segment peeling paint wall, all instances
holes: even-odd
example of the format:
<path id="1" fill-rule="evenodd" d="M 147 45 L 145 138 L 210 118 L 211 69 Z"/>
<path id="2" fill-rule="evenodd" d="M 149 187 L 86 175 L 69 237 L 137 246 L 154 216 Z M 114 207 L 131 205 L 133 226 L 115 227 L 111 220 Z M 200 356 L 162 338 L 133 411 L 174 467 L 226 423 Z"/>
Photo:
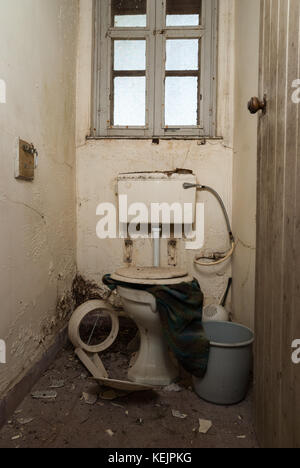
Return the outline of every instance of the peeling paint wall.
<path id="1" fill-rule="evenodd" d="M 0 338 L 7 341 L 7 365 L 0 365 L 0 395 L 29 369 L 34 361 L 40 356 L 58 328 L 64 321 L 72 302 L 69 292 L 76 272 L 75 149 L 75 94 L 78 0 L 0 0 L 0 78 L 6 82 L 6 104 L 0 104 L 0 250 L 1 254 L 0 269 Z M 33 183 L 14 180 L 14 167 L 17 137 L 33 142 L 39 152 L 39 163 Z"/>
<path id="2" fill-rule="evenodd" d="M 233 178 L 233 228 L 238 242 L 233 263 L 233 274 L 234 278 L 233 293 L 233 314 L 235 318 L 253 328 L 254 324 L 255 278 L 256 232 L 256 192 L 257 170 L 257 117 L 250 114 L 247 109 L 247 103 L 251 97 L 258 95 L 258 83 L 260 24 L 260 0 L 236 0 L 235 49 L 235 61 L 236 65 L 235 82 L 235 122 L 234 145 Z"/>
<path id="3" fill-rule="evenodd" d="M 103 274 L 111 273 L 123 263 L 123 240 L 99 240 L 96 236 L 96 207 L 101 202 L 117 202 L 115 190 L 117 176 L 120 172 L 135 171 L 170 170 L 181 168 L 192 169 L 195 173 L 199 183 L 210 185 L 220 193 L 231 216 L 232 200 L 233 122 L 234 96 L 234 0 L 220 0 L 219 29 L 218 91 L 218 134 L 224 138 L 220 141 L 208 141 L 204 146 L 195 141 L 161 141 L 159 145 L 153 145 L 152 141 L 132 140 L 103 140 L 85 141 L 91 125 L 92 35 L 92 0 L 80 0 L 80 26 L 77 77 L 77 204 L 78 221 L 77 230 L 78 237 L 77 248 L 78 271 L 88 279 L 100 283 Z M 193 258 L 197 252 L 186 252 L 181 245 L 178 252 L 180 265 L 184 266 L 199 279 L 207 302 L 214 302 L 222 296 L 231 272 L 230 264 L 204 270 L 193 265 Z M 198 193 L 198 201 L 205 201 L 206 219 L 206 239 L 205 249 L 210 252 L 228 249 L 228 239 L 224 217 L 215 199 L 210 194 Z M 137 241 L 134 248 L 134 262 L 140 265 L 151 265 L 152 250 L 149 241 Z M 164 253 L 163 263 L 166 264 L 166 245 L 163 241 L 162 248 Z"/>

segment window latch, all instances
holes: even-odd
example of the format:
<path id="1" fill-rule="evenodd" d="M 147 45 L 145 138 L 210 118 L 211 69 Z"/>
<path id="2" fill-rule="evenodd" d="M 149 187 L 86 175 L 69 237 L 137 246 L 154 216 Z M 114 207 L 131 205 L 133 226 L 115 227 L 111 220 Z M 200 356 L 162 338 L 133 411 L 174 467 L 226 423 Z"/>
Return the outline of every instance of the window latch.
<path id="1" fill-rule="evenodd" d="M 160 35 L 158 34 L 162 35 L 165 34 L 166 30 L 165 29 L 162 29 L 158 30 L 154 30 L 153 33 L 155 35 Z"/>

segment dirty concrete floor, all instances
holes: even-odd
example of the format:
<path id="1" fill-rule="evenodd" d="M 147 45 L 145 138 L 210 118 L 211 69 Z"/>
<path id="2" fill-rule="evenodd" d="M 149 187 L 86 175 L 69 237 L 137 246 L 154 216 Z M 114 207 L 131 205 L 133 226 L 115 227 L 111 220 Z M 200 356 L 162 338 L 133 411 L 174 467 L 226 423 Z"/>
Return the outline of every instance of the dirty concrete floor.
<path id="1" fill-rule="evenodd" d="M 253 407 L 251 392 L 243 403 L 230 407 L 220 407 L 203 402 L 190 388 L 185 388 L 180 392 L 168 392 L 161 390 L 130 394 L 113 400 L 103 400 L 99 395 L 97 402 L 92 405 L 87 404 L 82 397 L 83 392 L 90 393 L 99 393 L 100 389 L 74 355 L 70 344 L 59 355 L 35 386 L 33 391 L 49 390 L 52 381 L 64 380 L 64 386 L 55 390 L 58 394 L 54 401 L 34 400 L 30 394 L 23 402 L 7 424 L 0 432 L 0 448 L 181 448 L 257 448 L 252 419 Z M 116 376 L 123 377 L 128 357 L 124 351 L 124 343 L 118 343 L 102 357 L 106 367 Z M 211 420 L 214 425 L 205 436 L 198 432 L 199 418 Z M 187 415 L 186 419 L 175 418 L 172 414 L 172 408 Z M 112 431 L 113 436 L 108 434 L 107 430 Z"/>

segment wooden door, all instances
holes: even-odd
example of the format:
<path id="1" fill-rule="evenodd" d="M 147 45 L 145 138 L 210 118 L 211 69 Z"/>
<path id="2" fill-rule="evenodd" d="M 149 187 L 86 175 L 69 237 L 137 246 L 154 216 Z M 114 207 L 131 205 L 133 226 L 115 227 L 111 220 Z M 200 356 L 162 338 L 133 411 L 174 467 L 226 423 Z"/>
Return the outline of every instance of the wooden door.
<path id="1" fill-rule="evenodd" d="M 292 342 L 296 339 L 300 340 L 300 150 L 299 118 L 300 106 L 300 0 L 261 0 L 261 24 L 260 99 L 266 94 L 267 104 L 266 112 L 260 115 L 258 138 L 259 142 L 258 159 L 258 209 L 256 299 L 255 393 L 256 417 L 257 434 L 262 447 L 300 447 L 300 365 L 292 362 Z"/>

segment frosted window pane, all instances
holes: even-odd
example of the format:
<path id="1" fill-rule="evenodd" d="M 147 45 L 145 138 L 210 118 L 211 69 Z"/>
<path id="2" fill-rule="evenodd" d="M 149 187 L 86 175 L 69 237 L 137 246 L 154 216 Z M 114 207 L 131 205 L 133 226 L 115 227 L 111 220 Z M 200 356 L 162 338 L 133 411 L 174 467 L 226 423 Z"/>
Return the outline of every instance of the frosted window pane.
<path id="1" fill-rule="evenodd" d="M 199 15 L 167 15 L 166 21 L 166 25 L 167 27 L 180 26 L 198 26 L 200 21 L 200 19 Z"/>
<path id="2" fill-rule="evenodd" d="M 115 27 L 146 27 L 147 23 L 147 0 L 112 0 L 112 25 Z"/>
<path id="3" fill-rule="evenodd" d="M 145 126 L 146 93 L 146 81 L 145 77 L 118 77 L 114 79 L 114 88 L 115 92 L 114 97 L 114 126 Z"/>
<path id="4" fill-rule="evenodd" d="M 198 77 L 166 77 L 165 88 L 165 125 L 170 126 L 193 126 L 197 125 L 197 113 L 198 101 L 197 97 L 198 91 Z"/>
<path id="5" fill-rule="evenodd" d="M 167 0 L 167 6 L 166 11 L 167 15 L 166 20 L 166 26 L 198 26 L 200 23 L 201 14 L 202 2 L 201 0 Z"/>
<path id="6" fill-rule="evenodd" d="M 114 43 L 114 70 L 117 71 L 142 70 L 146 70 L 146 41 L 142 40 L 115 40 Z"/>
<path id="7" fill-rule="evenodd" d="M 166 63 L 166 70 L 198 70 L 199 62 L 199 40 L 179 40 L 166 40 L 166 54 L 167 58 Z"/>
<path id="8" fill-rule="evenodd" d="M 114 21 L 114 27 L 146 27 L 147 25 L 147 16 L 145 15 L 126 15 L 122 16 L 115 16 Z"/>

